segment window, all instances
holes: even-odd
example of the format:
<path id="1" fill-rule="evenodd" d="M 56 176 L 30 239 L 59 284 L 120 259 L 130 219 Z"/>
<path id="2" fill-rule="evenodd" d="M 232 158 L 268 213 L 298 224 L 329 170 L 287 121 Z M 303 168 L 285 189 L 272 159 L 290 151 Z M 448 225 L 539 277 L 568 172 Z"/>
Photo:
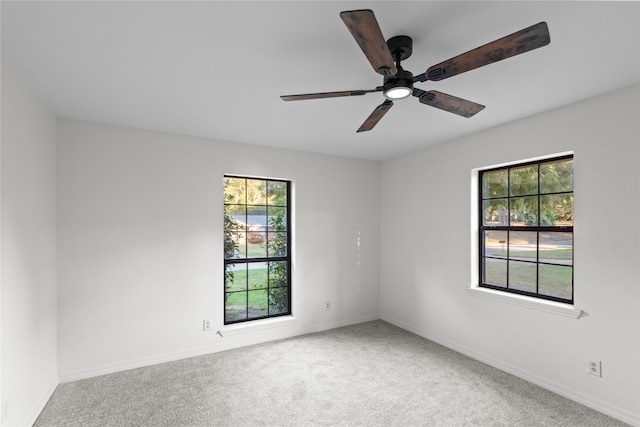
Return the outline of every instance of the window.
<path id="1" fill-rule="evenodd" d="M 279 180 L 229 176 L 224 176 L 224 323 L 228 324 L 291 314 L 290 245 L 290 182 Z"/>
<path id="2" fill-rule="evenodd" d="M 480 277 L 479 286 L 492 289 L 573 304 L 573 221 L 574 217 L 573 174 L 573 156 L 560 157 L 484 170 L 479 172 L 479 209 Z"/>

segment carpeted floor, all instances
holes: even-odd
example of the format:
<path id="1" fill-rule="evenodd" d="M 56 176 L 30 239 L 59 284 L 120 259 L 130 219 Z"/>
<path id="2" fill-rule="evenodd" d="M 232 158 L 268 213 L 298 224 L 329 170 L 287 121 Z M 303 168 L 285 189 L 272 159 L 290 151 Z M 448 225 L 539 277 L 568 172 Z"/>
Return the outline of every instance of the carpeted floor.
<path id="1" fill-rule="evenodd" d="M 36 423 L 35 427 L 110 426 L 467 426 L 625 426 L 621 422 L 382 321 L 375 321 L 324 332 L 258 345 L 62 384 L 58 387 Z"/>

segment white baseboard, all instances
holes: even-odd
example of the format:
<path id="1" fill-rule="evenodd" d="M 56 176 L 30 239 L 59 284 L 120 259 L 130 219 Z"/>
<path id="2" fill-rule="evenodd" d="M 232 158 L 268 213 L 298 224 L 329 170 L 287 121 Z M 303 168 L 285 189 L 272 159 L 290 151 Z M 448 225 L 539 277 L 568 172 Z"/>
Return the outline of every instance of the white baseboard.
<path id="1" fill-rule="evenodd" d="M 59 383 L 58 379 L 56 378 L 49 383 L 32 408 L 26 418 L 24 422 L 18 425 L 14 426 L 7 424 L 1 424 L 4 427 L 32 426 L 35 422 L 53 394 L 55 390 Z"/>
<path id="2" fill-rule="evenodd" d="M 357 318 L 353 318 L 339 321 L 333 321 L 321 323 L 311 327 L 309 331 L 304 333 L 311 333 L 343 327 L 358 324 L 381 319 L 378 315 L 369 315 L 367 316 L 362 316 Z"/>
<path id="3" fill-rule="evenodd" d="M 626 410 L 586 395 L 579 391 L 567 387 L 557 383 L 550 379 L 542 377 L 487 355 L 465 346 L 459 344 L 389 316 L 382 314 L 379 319 L 451 349 L 479 361 L 537 385 L 583 405 L 603 413 L 633 426 L 640 426 L 640 415 Z"/>
<path id="4" fill-rule="evenodd" d="M 99 365 L 84 369 L 80 369 L 61 373 L 60 378 L 60 383 L 65 383 L 114 373 L 179 360 L 225 350 L 216 346 L 206 347 L 196 348 L 175 352 L 128 360 L 107 364 Z"/>
<path id="5" fill-rule="evenodd" d="M 286 330 L 284 334 L 278 333 L 280 328 L 270 327 L 267 333 L 263 328 L 260 338 L 256 338 L 256 333 L 233 334 L 233 340 L 223 340 L 215 345 L 194 348 L 173 352 L 97 366 L 89 368 L 60 373 L 60 382 L 64 383 L 113 373 L 185 359 L 228 350 L 249 345 L 257 344 L 276 339 L 283 339 L 301 335 L 323 331 L 379 319 L 377 314 L 344 320 L 321 322 L 314 325 Z"/>

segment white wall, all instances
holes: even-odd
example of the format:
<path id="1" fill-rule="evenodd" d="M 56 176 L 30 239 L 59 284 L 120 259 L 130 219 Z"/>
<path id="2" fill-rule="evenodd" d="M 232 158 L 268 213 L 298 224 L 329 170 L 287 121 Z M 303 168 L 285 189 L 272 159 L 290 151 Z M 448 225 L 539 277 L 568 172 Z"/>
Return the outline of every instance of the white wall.
<path id="1" fill-rule="evenodd" d="M 56 292 L 57 284 L 56 248 L 55 119 L 38 98 L 34 96 L 19 76 L 3 62 L 2 66 L 1 225 L 1 368 L 2 426 L 31 425 L 57 385 L 57 305 Z"/>
<path id="2" fill-rule="evenodd" d="M 378 162 L 354 160 L 138 130 L 60 119 L 58 125 L 59 368 L 62 381 L 339 326 L 378 318 L 379 302 L 378 263 Z M 223 326 L 223 175 L 227 173 L 289 179 L 293 181 L 294 212 L 293 322 L 256 322 L 266 327 L 216 334 Z M 202 320 L 211 318 L 214 332 L 202 332 Z M 324 310 L 327 300 L 333 305 L 330 311 Z"/>
<path id="3" fill-rule="evenodd" d="M 630 88 L 429 148 L 405 157 L 383 162 L 380 174 L 381 238 L 381 318 L 520 376 L 631 423 L 640 424 L 640 364 L 639 269 L 640 249 L 639 88 Z M 471 283 L 471 169 L 565 151 L 574 151 L 575 201 L 575 307 L 585 312 L 578 320 L 478 297 L 468 289 Z M 602 360 L 602 379 L 586 374 L 586 360 L 589 355 Z"/>

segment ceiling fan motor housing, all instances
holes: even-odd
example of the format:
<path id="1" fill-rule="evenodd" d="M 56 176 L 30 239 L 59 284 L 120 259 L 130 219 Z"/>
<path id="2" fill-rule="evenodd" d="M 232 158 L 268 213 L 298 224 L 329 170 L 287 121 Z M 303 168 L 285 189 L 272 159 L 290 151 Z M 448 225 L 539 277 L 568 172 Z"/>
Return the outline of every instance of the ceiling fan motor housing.
<path id="1" fill-rule="evenodd" d="M 411 72 L 404 70 L 401 66 L 397 66 L 398 71 L 395 76 L 384 76 L 383 92 L 386 98 L 392 100 L 403 98 L 410 95 L 413 90 L 413 75 Z M 400 96 L 398 90 L 403 91 Z"/>
<path id="2" fill-rule="evenodd" d="M 413 75 L 410 71 L 404 70 L 402 67 L 398 67 L 398 72 L 393 76 L 384 76 L 384 82 L 383 87 L 385 91 L 392 88 L 401 86 L 406 87 L 413 89 Z"/>

